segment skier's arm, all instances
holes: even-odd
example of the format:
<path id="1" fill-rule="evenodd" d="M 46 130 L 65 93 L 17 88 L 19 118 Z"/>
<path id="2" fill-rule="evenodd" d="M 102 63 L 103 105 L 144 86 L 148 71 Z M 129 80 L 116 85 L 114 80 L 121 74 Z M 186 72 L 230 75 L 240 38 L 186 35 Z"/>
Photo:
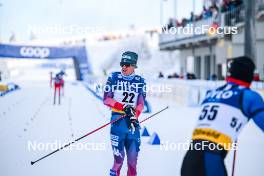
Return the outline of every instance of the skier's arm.
<path id="1" fill-rule="evenodd" d="M 264 132 L 264 103 L 262 98 L 258 93 L 251 91 L 245 91 L 244 94 L 244 101 L 243 103 L 244 107 L 244 111 L 246 114 L 247 115 L 252 118 L 256 125 Z"/>
<path id="2" fill-rule="evenodd" d="M 104 92 L 104 94 L 103 103 L 108 106 L 112 108 L 114 108 L 118 110 L 123 110 L 123 104 L 118 102 L 113 99 L 113 93 L 111 92 Z"/>
<path id="3" fill-rule="evenodd" d="M 146 85 L 144 79 L 143 81 L 141 91 L 138 97 L 138 98 L 135 110 L 136 110 L 136 117 L 138 118 L 141 113 L 142 112 L 144 108 L 144 104 L 146 96 L 146 91 L 145 93 L 146 88 Z"/>
<path id="4" fill-rule="evenodd" d="M 264 109 L 262 112 L 257 114 L 253 119 L 255 123 L 256 123 L 258 127 L 262 129 L 263 133 L 264 131 Z"/>
<path id="5" fill-rule="evenodd" d="M 136 115 L 134 115 L 138 118 L 142 111 L 144 107 L 145 98 L 144 97 L 142 94 L 139 94 L 136 109 L 135 107 L 136 111 Z"/>
<path id="6" fill-rule="evenodd" d="M 106 85 L 104 86 L 106 86 L 104 90 L 104 92 L 103 103 L 108 106 L 112 108 L 114 108 L 118 110 L 123 110 L 123 104 L 118 102 L 113 99 L 113 95 L 114 96 L 112 88 L 113 88 L 113 78 L 114 77 L 110 76 L 107 81 Z"/>

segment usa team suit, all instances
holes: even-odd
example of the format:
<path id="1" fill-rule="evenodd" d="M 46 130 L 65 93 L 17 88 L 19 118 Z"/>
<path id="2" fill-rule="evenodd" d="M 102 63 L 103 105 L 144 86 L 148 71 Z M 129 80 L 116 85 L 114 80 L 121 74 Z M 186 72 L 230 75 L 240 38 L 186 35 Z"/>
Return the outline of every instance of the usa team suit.
<path id="1" fill-rule="evenodd" d="M 104 104 L 108 106 L 112 109 L 112 113 L 111 120 L 114 120 L 125 114 L 123 110 L 125 105 L 130 105 L 134 107 L 136 111 L 136 118 L 138 118 L 142 111 L 144 107 L 144 103 L 146 95 L 145 86 L 145 81 L 141 76 L 133 74 L 126 76 L 119 72 L 113 72 L 108 79 L 104 91 Z M 114 163 L 112 168 L 110 171 L 110 176 L 119 176 L 120 172 L 126 153 L 127 157 L 127 163 L 128 167 L 127 176 L 137 176 L 137 168 L 136 170 L 138 154 L 140 150 L 140 129 L 139 125 L 132 131 L 129 125 L 128 118 L 124 117 L 111 125 L 110 135 L 112 148 L 114 157 Z"/>

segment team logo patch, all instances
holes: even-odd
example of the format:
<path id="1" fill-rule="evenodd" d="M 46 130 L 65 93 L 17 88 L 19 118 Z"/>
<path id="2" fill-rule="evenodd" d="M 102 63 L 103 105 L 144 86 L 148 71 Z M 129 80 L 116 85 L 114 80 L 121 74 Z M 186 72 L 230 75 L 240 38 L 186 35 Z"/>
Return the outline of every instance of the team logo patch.
<path id="1" fill-rule="evenodd" d="M 118 141 L 119 140 L 119 136 L 111 134 L 110 137 L 110 139 L 114 141 Z"/>
<path id="2" fill-rule="evenodd" d="M 141 77 L 137 76 L 136 75 L 135 80 L 140 80 L 140 78 Z"/>
<path id="3" fill-rule="evenodd" d="M 125 59 L 131 60 L 131 56 L 127 55 L 123 55 L 122 58 L 123 60 L 124 58 L 124 62 L 128 61 Z"/>
<path id="4" fill-rule="evenodd" d="M 116 141 L 111 141 L 111 145 L 117 147 L 118 147 L 118 142 Z"/>
<path id="5" fill-rule="evenodd" d="M 117 148 L 113 148 L 113 154 L 116 156 L 123 158 L 120 152 Z"/>

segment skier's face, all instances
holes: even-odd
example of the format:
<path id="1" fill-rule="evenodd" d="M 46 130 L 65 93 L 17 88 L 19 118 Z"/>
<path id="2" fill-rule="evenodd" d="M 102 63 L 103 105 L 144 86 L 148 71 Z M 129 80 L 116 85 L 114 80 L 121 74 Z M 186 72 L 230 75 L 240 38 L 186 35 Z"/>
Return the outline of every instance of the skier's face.
<path id="1" fill-rule="evenodd" d="M 130 65 L 123 65 L 121 66 L 122 68 L 122 74 L 126 76 L 127 76 L 133 73 L 135 69 L 135 67 Z"/>

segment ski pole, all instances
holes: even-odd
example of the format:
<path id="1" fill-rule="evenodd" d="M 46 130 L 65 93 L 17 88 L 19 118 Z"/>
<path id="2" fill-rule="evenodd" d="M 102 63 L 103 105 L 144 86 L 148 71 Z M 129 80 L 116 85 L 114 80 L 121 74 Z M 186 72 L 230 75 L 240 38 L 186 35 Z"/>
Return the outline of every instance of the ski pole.
<path id="1" fill-rule="evenodd" d="M 154 116 L 158 114 L 167 109 L 168 109 L 168 106 L 166 107 L 161 110 L 146 118 L 139 122 L 139 124 L 140 124 L 148 120 Z M 132 125 L 132 129 L 131 130 L 134 135 L 135 129 L 136 129 L 134 125 Z"/>
<path id="2" fill-rule="evenodd" d="M 236 159 L 237 149 L 235 149 L 234 152 L 233 160 L 232 167 L 232 176 L 234 176 L 235 170 L 235 165 Z M 235 142 L 237 145 L 237 140 Z"/>
<path id="3" fill-rule="evenodd" d="M 148 120 L 154 116 L 155 116 L 165 110 L 169 108 L 168 106 L 164 108 L 157 112 L 146 118 L 139 122 L 140 123 L 142 123 Z"/>
<path id="4" fill-rule="evenodd" d="M 63 149 L 86 137 L 90 135 L 107 126 L 116 122 L 121 119 L 125 117 L 123 114 L 122 116 L 103 125 L 88 133 L 71 142 L 70 142 L 67 144 L 44 156 L 35 161 L 31 161 L 31 165 L 36 164 L 34 163 L 38 162 L 43 159 Z M 140 122 L 141 123 L 149 119 L 163 111 L 167 109 L 168 107 L 167 105 L 167 107 L 157 112 L 145 119 Z"/>
<path id="5" fill-rule="evenodd" d="M 123 118 L 125 116 L 120 116 L 120 117 L 105 124 L 86 134 L 71 142 L 70 142 L 67 144 L 48 154 L 42 157 L 35 161 L 31 161 L 31 165 L 32 165 L 41 160 L 61 150 L 82 139 L 90 135 L 103 128 L 113 123 L 114 123 L 119 120 Z"/>
<path id="6" fill-rule="evenodd" d="M 54 85 L 54 99 L 53 103 L 55 106 L 56 102 L 56 87 Z"/>

